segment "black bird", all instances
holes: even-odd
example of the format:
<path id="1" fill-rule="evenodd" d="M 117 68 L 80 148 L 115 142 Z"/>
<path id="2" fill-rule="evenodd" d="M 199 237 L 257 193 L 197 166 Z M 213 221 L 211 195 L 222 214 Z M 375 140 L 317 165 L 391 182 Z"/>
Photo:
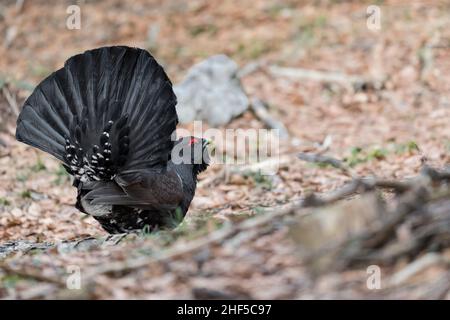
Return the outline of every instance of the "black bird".
<path id="1" fill-rule="evenodd" d="M 194 196 L 198 174 L 206 169 L 209 163 L 207 140 L 193 137 L 174 139 L 178 119 L 175 107 L 177 102 L 171 83 L 164 70 L 146 50 L 122 46 L 115 46 L 95 49 L 72 57 L 66 61 L 65 65 L 41 82 L 26 101 L 17 121 L 16 140 L 45 151 L 59 159 L 68 173 L 74 177 L 73 184 L 78 190 L 76 206 L 79 210 L 94 217 L 109 233 L 122 233 L 147 228 L 151 230 L 170 226 L 177 217 L 184 217 Z"/>

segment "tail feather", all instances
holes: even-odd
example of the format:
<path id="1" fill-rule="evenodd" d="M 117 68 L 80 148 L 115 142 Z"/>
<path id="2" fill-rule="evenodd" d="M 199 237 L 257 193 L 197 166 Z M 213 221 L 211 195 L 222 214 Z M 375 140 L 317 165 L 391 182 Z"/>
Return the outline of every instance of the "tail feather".
<path id="1" fill-rule="evenodd" d="M 25 120 L 18 124 L 17 129 L 21 131 L 21 135 L 17 137 L 18 141 L 25 142 L 30 145 L 34 147 L 38 148 L 54 156 L 59 160 L 64 161 L 64 147 L 57 135 L 51 136 L 51 133 L 46 131 L 39 128 L 43 121 L 39 118 L 35 118 L 37 119 L 33 122 Z M 26 141 L 26 138 L 21 137 L 32 136 L 33 138 L 32 140 Z"/>
<path id="2" fill-rule="evenodd" d="M 178 122 L 175 109 L 176 99 L 170 81 L 162 68 L 147 51 L 128 47 L 105 47 L 85 52 L 70 58 L 62 69 L 57 71 L 44 80 L 27 100 L 17 122 L 16 138 L 21 141 L 51 154 L 63 162 L 77 178 L 83 178 L 89 180 L 107 180 L 122 172 L 141 169 L 160 169 L 166 166 L 173 144 L 171 136 Z"/>

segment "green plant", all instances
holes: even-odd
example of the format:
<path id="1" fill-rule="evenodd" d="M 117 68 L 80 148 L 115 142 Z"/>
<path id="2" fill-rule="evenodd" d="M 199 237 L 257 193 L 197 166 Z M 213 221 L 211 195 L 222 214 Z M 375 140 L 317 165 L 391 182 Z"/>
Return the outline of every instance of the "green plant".
<path id="1" fill-rule="evenodd" d="M 388 154 L 389 153 L 387 149 L 378 147 L 368 151 L 367 156 L 367 161 L 376 159 L 378 160 L 385 159 Z"/>
<path id="2" fill-rule="evenodd" d="M 255 215 L 259 215 L 265 213 L 265 208 L 263 207 L 257 206 L 259 207 L 256 207 L 252 208 L 252 209 L 255 214 Z"/>
<path id="3" fill-rule="evenodd" d="M 47 67 L 43 65 L 32 63 L 34 64 L 30 64 L 30 70 L 33 75 L 43 78 L 48 76 L 51 72 L 51 70 Z"/>
<path id="4" fill-rule="evenodd" d="M 9 200 L 5 198 L 1 197 L 0 198 L 0 205 L 3 206 L 9 206 L 11 204 Z"/>
<path id="5" fill-rule="evenodd" d="M 167 224 L 170 229 L 178 227 L 183 221 L 184 220 L 184 216 L 181 208 L 179 207 L 177 207 L 174 214 L 167 217 Z"/>
<path id="6" fill-rule="evenodd" d="M 365 162 L 364 158 L 362 157 L 361 156 L 362 148 L 358 147 L 352 147 L 351 151 L 350 152 L 350 156 L 344 159 L 344 161 L 348 166 L 353 167 L 358 164 L 361 163 Z"/>
<path id="7" fill-rule="evenodd" d="M 414 141 L 408 141 L 408 142 L 400 144 L 397 144 L 395 147 L 395 152 L 399 154 L 406 153 L 412 153 L 420 150 L 416 142 Z"/>
<path id="8" fill-rule="evenodd" d="M 367 150 L 365 150 L 359 147 L 353 147 L 350 151 L 350 155 L 344 159 L 345 164 L 350 167 L 353 167 L 359 164 L 374 160 L 380 160 L 385 159 L 389 152 L 386 148 L 378 147 L 373 147 Z"/>
<path id="9" fill-rule="evenodd" d="M 291 3 L 276 2 L 264 10 L 269 16 L 271 18 L 275 18 L 277 17 L 285 11 L 292 11 L 292 13 L 295 9 L 295 4 Z"/>
<path id="10" fill-rule="evenodd" d="M 27 199 L 31 198 L 31 191 L 29 190 L 25 190 L 21 192 L 20 195 L 23 199 Z"/>
<path id="11" fill-rule="evenodd" d="M 323 15 L 318 16 L 313 19 L 305 19 L 301 18 L 301 20 L 297 21 L 297 26 L 298 32 L 295 36 L 296 41 L 302 46 L 306 47 L 311 46 L 317 43 L 317 30 L 319 30 L 326 26 L 327 22 L 327 17 Z"/>
<path id="12" fill-rule="evenodd" d="M 246 59 L 256 59 L 268 52 L 271 51 L 273 43 L 260 39 L 254 39 L 253 41 L 239 44 L 236 52 L 238 56 L 243 58 Z"/>
<path id="13" fill-rule="evenodd" d="M 10 274 L 12 275 L 4 275 L 4 276 L 0 278 L 1 279 L 0 283 L 2 283 L 2 287 L 7 288 L 14 288 L 17 284 L 20 281 L 24 280 L 21 276 L 14 274 Z"/>
<path id="14" fill-rule="evenodd" d="M 18 173 L 17 172 L 16 179 L 20 182 L 24 182 L 28 180 L 29 176 L 29 172 L 25 172 L 23 171 Z"/>
<path id="15" fill-rule="evenodd" d="M 152 232 L 152 230 L 150 226 L 150 225 L 146 224 L 141 230 L 140 235 L 141 233 L 141 236 L 145 237 L 149 236 Z"/>
<path id="16" fill-rule="evenodd" d="M 31 168 L 31 169 L 33 172 L 37 172 L 46 170 L 46 167 L 41 158 L 38 155 L 36 162 Z"/>
<path id="17" fill-rule="evenodd" d="M 195 37 L 202 34 L 206 33 L 212 36 L 216 34 L 218 30 L 217 26 L 216 25 L 207 23 L 208 24 L 203 24 L 192 26 L 189 29 L 189 31 L 192 37 Z"/>
<path id="18" fill-rule="evenodd" d="M 249 178 L 253 180 L 256 185 L 257 186 L 265 190 L 271 190 L 273 187 L 271 179 L 266 175 L 262 175 L 260 171 L 248 171 L 250 172 L 246 172 L 242 175 L 246 178 Z"/>
<path id="19" fill-rule="evenodd" d="M 60 185 L 65 182 L 69 180 L 69 175 L 65 168 L 64 168 L 61 164 L 55 172 L 56 178 L 54 181 L 54 182 L 56 185 Z"/>

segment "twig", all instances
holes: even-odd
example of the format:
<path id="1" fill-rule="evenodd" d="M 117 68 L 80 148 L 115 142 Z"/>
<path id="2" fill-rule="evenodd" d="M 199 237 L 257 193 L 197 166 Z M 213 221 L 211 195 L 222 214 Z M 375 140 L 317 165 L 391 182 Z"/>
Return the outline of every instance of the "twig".
<path id="1" fill-rule="evenodd" d="M 450 290 L 450 274 L 448 271 L 444 276 L 439 279 L 429 286 L 429 289 L 420 297 L 417 299 L 441 300 L 446 299 L 447 295 L 447 294 Z"/>
<path id="2" fill-rule="evenodd" d="M 333 203 L 356 194 L 359 190 L 364 189 L 362 190 L 367 190 L 367 185 L 363 184 L 361 180 L 357 179 L 353 179 L 351 182 L 346 184 L 342 187 L 338 189 L 322 195 L 311 194 L 305 198 L 304 203 L 304 207 L 310 207 L 321 206 Z"/>
<path id="3" fill-rule="evenodd" d="M 444 260 L 441 255 L 434 253 L 429 253 L 411 263 L 404 268 L 393 275 L 388 281 L 390 286 L 396 286 L 400 285 L 404 283 L 415 275 L 434 265 L 441 264 L 445 261 Z"/>
<path id="4" fill-rule="evenodd" d="M 1 270 L 7 274 L 13 275 L 17 275 L 26 278 L 28 278 L 43 282 L 47 282 L 56 284 L 61 286 L 66 284 L 64 282 L 57 278 L 45 276 L 41 273 L 34 270 L 19 269 L 13 268 L 9 265 L 6 263 L 0 263 L 0 270 Z"/>
<path id="5" fill-rule="evenodd" d="M 252 172 L 276 169 L 287 166 L 288 164 L 292 163 L 292 157 L 289 155 L 284 155 L 280 156 L 274 156 L 262 161 L 254 163 L 247 165 L 227 165 L 227 170 L 229 174 L 240 173 Z"/>
<path id="6" fill-rule="evenodd" d="M 342 161 L 332 157 L 319 154 L 311 153 L 298 153 L 298 158 L 307 162 L 317 163 L 322 164 L 327 164 L 332 166 L 336 168 L 344 169 L 344 166 Z"/>
<path id="7" fill-rule="evenodd" d="M 245 299 L 249 299 L 253 298 L 250 295 L 241 293 L 242 292 L 236 293 L 230 293 L 219 290 L 217 288 L 213 289 L 201 287 L 196 287 L 192 288 L 192 293 L 195 299 L 200 299 L 204 300 L 213 299 L 232 300 Z"/>
<path id="8" fill-rule="evenodd" d="M 53 284 L 47 283 L 40 283 L 42 284 L 38 284 L 34 285 L 28 289 L 21 291 L 19 295 L 20 299 L 25 300 L 48 298 L 51 295 L 55 293 L 58 289 L 58 287 Z"/>
<path id="9" fill-rule="evenodd" d="M 280 76 L 287 77 L 295 79 L 303 79 L 321 82 L 337 83 L 346 86 L 350 86 L 354 88 L 354 89 L 358 89 L 370 87 L 379 90 L 384 86 L 383 81 L 378 81 L 364 77 L 348 75 L 342 73 L 332 72 L 328 72 L 313 70 L 298 68 L 293 68 L 274 66 L 269 66 L 269 72 L 276 76 Z"/>
<path id="10" fill-rule="evenodd" d="M 250 106 L 256 116 L 262 121 L 270 128 L 273 129 L 278 130 L 279 137 L 282 139 L 289 139 L 289 134 L 286 128 L 283 123 L 273 117 L 268 111 L 266 107 L 264 102 L 257 98 L 253 98 L 251 102 Z"/>
<path id="11" fill-rule="evenodd" d="M 218 173 L 212 176 L 200 181 L 197 185 L 198 188 L 204 188 L 215 184 L 219 181 L 224 179 L 226 175 L 226 166 L 224 166 Z"/>
<path id="12" fill-rule="evenodd" d="M 17 0 L 16 3 L 16 10 L 19 14 L 22 11 L 24 6 L 25 0 Z"/>
<path id="13" fill-rule="evenodd" d="M 19 111 L 17 101 L 14 95 L 8 90 L 6 86 L 5 85 L 2 89 L 3 94 L 7 100 L 10 107 L 15 116 L 17 116 L 19 115 Z"/>
<path id="14" fill-rule="evenodd" d="M 420 50 L 419 61 L 419 74 L 421 83 L 426 83 L 428 79 L 427 79 L 432 69 L 434 62 L 433 47 L 438 43 L 440 39 L 440 34 L 435 32 L 431 38 L 426 41 Z"/>
<path id="15" fill-rule="evenodd" d="M 405 108 L 407 104 L 406 103 L 399 95 L 391 91 L 382 91 L 377 94 L 384 100 L 385 100 L 397 109 L 401 110 Z"/>
<path id="16" fill-rule="evenodd" d="M 248 75 L 257 71 L 262 68 L 263 62 L 260 60 L 256 60 L 258 61 L 254 61 L 250 62 L 242 67 L 237 73 L 236 76 L 238 78 L 242 78 Z"/>
<path id="17" fill-rule="evenodd" d="M 232 165 L 224 164 L 222 169 L 216 174 L 199 182 L 197 186 L 200 188 L 203 188 L 214 184 L 221 180 L 225 180 L 228 175 L 233 174 L 243 174 L 249 172 L 258 172 L 258 171 L 270 173 L 278 169 L 286 166 L 292 162 L 292 156 L 288 155 L 284 155 L 277 157 L 272 157 L 268 159 L 258 162 L 246 165 Z"/>
<path id="18" fill-rule="evenodd" d="M 0 147 L 5 148 L 9 147 L 8 146 L 8 145 L 0 136 Z"/>
<path id="19" fill-rule="evenodd" d="M 228 175 L 233 174 L 243 174 L 249 172 L 266 172 L 270 173 L 278 169 L 287 165 L 292 162 L 292 157 L 288 155 L 285 155 L 277 157 L 272 157 L 268 159 L 258 162 L 246 165 L 238 165 L 224 164 L 222 169 L 216 174 L 212 176 L 200 181 L 197 186 L 200 188 L 203 188 L 214 184 L 221 180 L 225 180 Z"/>
<path id="20" fill-rule="evenodd" d="M 384 179 L 378 179 L 371 177 L 367 178 L 361 178 L 361 181 L 367 186 L 373 188 L 388 189 L 392 189 L 399 193 L 401 193 L 410 190 L 413 186 L 411 179 L 409 180 L 398 181 L 394 180 Z"/>
<path id="21" fill-rule="evenodd" d="M 11 26 L 6 30 L 6 34 L 3 41 L 3 46 L 7 49 L 11 46 L 18 34 L 18 28 L 15 26 Z"/>

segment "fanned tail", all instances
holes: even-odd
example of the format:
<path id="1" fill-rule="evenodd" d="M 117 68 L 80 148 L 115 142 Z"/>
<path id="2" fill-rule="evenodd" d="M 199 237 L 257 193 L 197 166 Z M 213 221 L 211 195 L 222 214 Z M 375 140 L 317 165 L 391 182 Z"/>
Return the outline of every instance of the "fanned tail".
<path id="1" fill-rule="evenodd" d="M 109 180 L 119 173 L 145 169 L 160 170 L 166 166 L 173 144 L 171 136 L 175 129 L 178 121 L 175 108 L 176 100 L 171 83 L 163 69 L 146 50 L 118 46 L 94 49 L 70 58 L 62 69 L 56 71 L 39 84 L 25 103 L 17 122 L 16 139 L 49 153 L 62 161 L 69 172 L 82 181 Z"/>

